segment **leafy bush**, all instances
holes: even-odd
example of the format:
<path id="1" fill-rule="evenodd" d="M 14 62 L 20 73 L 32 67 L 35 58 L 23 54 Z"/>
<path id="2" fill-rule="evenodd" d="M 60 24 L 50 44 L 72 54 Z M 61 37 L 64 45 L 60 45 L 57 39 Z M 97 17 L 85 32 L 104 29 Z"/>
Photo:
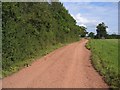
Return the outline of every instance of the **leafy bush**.
<path id="1" fill-rule="evenodd" d="M 79 40 L 79 35 L 81 30 L 83 29 L 78 26 L 77 26 L 75 21 L 73 18 L 63 6 L 63 4 L 59 2 L 50 2 L 52 3 L 44 2 L 19 2 L 3 2 L 2 5 L 2 51 L 2 59 L 3 65 L 2 63 L 3 71 L 3 77 L 5 74 L 5 76 L 9 73 L 13 71 L 17 71 L 18 68 L 16 68 L 16 63 L 18 64 L 17 67 L 24 66 L 24 63 L 31 58 L 34 58 L 38 53 L 40 54 L 41 53 L 45 54 L 44 51 L 58 44 L 59 43 L 68 43 Z M 22 63 L 22 64 L 19 63 L 23 62 Z"/>

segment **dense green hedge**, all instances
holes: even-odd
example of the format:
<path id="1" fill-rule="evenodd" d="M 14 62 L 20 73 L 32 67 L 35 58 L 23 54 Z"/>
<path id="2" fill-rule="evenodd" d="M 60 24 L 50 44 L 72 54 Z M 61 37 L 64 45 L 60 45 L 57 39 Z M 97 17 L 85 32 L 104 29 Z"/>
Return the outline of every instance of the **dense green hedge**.
<path id="1" fill-rule="evenodd" d="M 2 52 L 3 65 L 2 63 L 3 70 L 7 70 L 13 66 L 16 62 L 23 61 L 30 58 L 40 51 L 41 50 L 48 48 L 53 45 L 55 45 L 58 43 L 64 43 L 71 42 L 79 40 L 80 37 L 79 36 L 80 32 L 83 32 L 83 29 L 79 26 L 76 25 L 76 21 L 73 18 L 64 7 L 62 3 L 58 2 L 54 2 L 50 3 L 46 2 L 41 2 L 37 3 L 29 2 L 6 2 L 2 3 Z"/>

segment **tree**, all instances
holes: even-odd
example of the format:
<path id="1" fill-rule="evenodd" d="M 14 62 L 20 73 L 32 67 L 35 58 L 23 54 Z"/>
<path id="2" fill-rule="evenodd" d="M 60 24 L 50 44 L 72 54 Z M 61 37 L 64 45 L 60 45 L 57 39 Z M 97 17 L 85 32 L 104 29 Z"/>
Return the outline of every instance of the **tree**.
<path id="1" fill-rule="evenodd" d="M 107 28 L 109 27 L 105 25 L 103 21 L 102 23 L 98 24 L 96 28 L 98 29 L 96 29 L 97 33 L 96 37 L 99 38 L 106 38 L 107 34 L 106 28 Z"/>
<path id="2" fill-rule="evenodd" d="M 88 37 L 94 38 L 95 36 L 93 32 L 90 32 L 88 35 Z"/>
<path id="3" fill-rule="evenodd" d="M 81 32 L 81 37 L 85 37 L 87 33 L 88 35 L 88 32 L 86 30 L 87 28 L 83 26 L 80 26 L 81 30 L 80 34 Z"/>

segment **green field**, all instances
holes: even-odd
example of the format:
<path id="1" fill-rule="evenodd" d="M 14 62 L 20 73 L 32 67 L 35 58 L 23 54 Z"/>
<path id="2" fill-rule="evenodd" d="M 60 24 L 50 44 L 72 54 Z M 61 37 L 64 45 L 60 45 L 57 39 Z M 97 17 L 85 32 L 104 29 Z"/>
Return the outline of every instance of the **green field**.
<path id="1" fill-rule="evenodd" d="M 118 73 L 118 40 L 116 39 L 92 39 L 92 41 L 91 39 L 87 45 L 87 48 L 91 50 L 92 53 L 91 58 L 93 65 L 98 72 L 103 76 L 105 80 L 109 85 L 109 86 L 113 88 L 114 87 L 119 87 L 120 85 L 120 78 L 119 80 L 120 74 L 119 74 Z M 119 76 L 118 78 L 118 74 Z"/>

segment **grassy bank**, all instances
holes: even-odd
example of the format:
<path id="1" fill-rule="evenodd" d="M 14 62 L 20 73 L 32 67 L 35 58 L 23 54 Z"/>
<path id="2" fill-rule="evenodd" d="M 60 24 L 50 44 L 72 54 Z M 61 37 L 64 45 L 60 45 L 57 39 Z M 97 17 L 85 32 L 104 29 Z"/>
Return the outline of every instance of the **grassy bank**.
<path id="1" fill-rule="evenodd" d="M 119 74 L 118 73 L 118 40 L 116 39 L 99 39 L 93 40 L 95 39 L 91 40 L 90 40 L 88 44 L 86 45 L 88 49 L 90 49 L 92 53 L 91 59 L 93 64 L 93 65 L 98 72 L 102 75 L 103 75 L 103 76 L 105 80 L 109 85 L 109 86 L 113 88 L 114 87 L 119 87 L 120 85 L 120 78 L 119 80 L 120 74 Z M 118 78 L 118 74 L 119 76 Z"/>
<path id="2" fill-rule="evenodd" d="M 53 51 L 56 49 L 57 49 L 68 44 L 69 43 L 62 44 L 61 43 L 51 46 L 48 48 L 41 50 L 33 56 L 32 56 L 27 59 L 23 60 L 19 60 L 18 62 L 14 63 L 15 64 L 10 67 L 10 68 L 2 70 L 2 78 L 3 78 L 12 74 L 16 72 L 25 67 L 27 67 L 33 62 L 39 58 L 42 58 L 40 57 L 44 56 Z"/>

